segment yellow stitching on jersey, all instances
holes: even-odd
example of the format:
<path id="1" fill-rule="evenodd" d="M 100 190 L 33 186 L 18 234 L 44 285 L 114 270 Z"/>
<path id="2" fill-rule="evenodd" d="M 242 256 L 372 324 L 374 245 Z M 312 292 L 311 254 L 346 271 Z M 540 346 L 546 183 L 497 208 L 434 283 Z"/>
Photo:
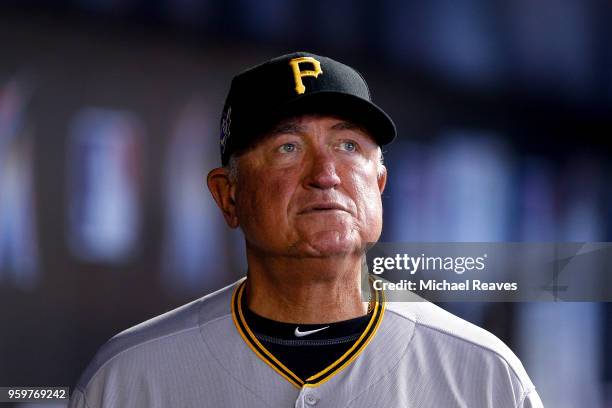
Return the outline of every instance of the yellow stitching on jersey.
<path id="1" fill-rule="evenodd" d="M 349 350 L 348 350 L 339 358 L 320 372 L 313 375 L 306 380 L 308 381 L 313 380 L 323 375 L 334 368 L 339 362 L 349 354 L 356 348 L 359 347 L 360 343 L 364 338 L 367 334 L 375 319 L 378 314 L 379 310 L 379 305 L 377 300 L 375 303 L 374 312 L 370 321 L 360 337 L 354 343 Z"/>
<path id="2" fill-rule="evenodd" d="M 318 386 L 326 382 L 347 366 L 358 357 L 369 343 L 376 333 L 382 321 L 385 309 L 385 297 L 383 291 L 376 291 L 374 311 L 371 319 L 366 328 L 362 334 L 348 351 L 335 361 L 320 372 L 308 378 L 306 382 L 317 378 L 333 370 L 331 374 L 327 376 L 320 381 L 315 383 L 306 383 L 299 377 L 277 359 L 260 343 L 250 329 L 244 317 L 240 307 L 243 293 L 246 286 L 246 280 L 236 288 L 232 296 L 231 305 L 232 318 L 239 334 L 251 350 L 268 365 L 284 378 L 297 388 Z M 253 340 L 264 352 L 264 356 L 251 344 L 251 340 L 244 334 L 238 322 L 238 317 Z M 295 377 L 295 380 L 289 377 L 270 362 L 269 360 L 273 361 Z M 359 347 L 355 354 L 340 366 L 335 368 L 341 361 L 357 347 Z M 359 344 L 364 338 L 375 320 L 376 320 L 376 325 L 370 334 L 360 346 Z M 236 302 L 239 306 L 236 314 L 235 306 Z M 236 296 L 239 298 L 235 301 Z"/>
<path id="3" fill-rule="evenodd" d="M 238 312 L 240 319 L 250 336 L 253 342 L 259 346 L 265 354 L 267 356 L 293 376 L 296 378 L 293 380 L 300 380 L 298 381 L 303 382 L 300 378 L 271 354 L 259 341 L 254 334 L 250 329 L 243 315 L 241 308 L 239 307 Z M 245 284 L 238 294 L 238 298 L 237 303 L 239 306 L 243 303 L 241 303 Z"/>
<path id="4" fill-rule="evenodd" d="M 352 347 L 333 363 L 320 372 L 315 374 L 306 380 L 310 382 L 304 386 L 317 386 L 325 382 L 335 375 L 358 357 L 370 341 L 374 336 L 378 329 L 382 320 L 385 308 L 384 301 L 384 294 L 382 294 L 382 303 L 379 299 L 380 295 L 379 291 L 375 291 L 376 294 L 374 312 L 372 318 L 360 338 L 354 343 Z M 318 382 L 312 383 L 310 381 L 319 377 L 334 369 L 337 364 L 338 364 L 356 348 L 358 348 L 354 355 L 339 367 L 330 375 Z M 376 319 L 376 325 L 373 331 L 369 335 L 367 339 L 360 345 L 359 343 L 363 340 L 374 321 Z"/>
<path id="5" fill-rule="evenodd" d="M 383 297 L 380 307 L 381 307 L 380 314 L 375 327 L 370 335 L 363 344 L 357 352 L 349 359 L 343 364 L 339 367 L 331 374 L 324 378 L 320 381 L 315 383 L 308 383 L 304 385 L 305 387 L 312 386 L 318 386 L 328 381 L 356 359 L 370 342 L 375 335 L 382 321 L 385 309 L 384 298 L 384 292 Z M 309 378 L 307 381 L 316 376 L 324 372 L 321 372 Z M 345 356 L 343 355 L 339 360 L 340 360 Z"/>
<path id="6" fill-rule="evenodd" d="M 238 316 L 255 343 L 263 350 L 266 355 L 262 355 L 251 343 L 251 340 L 244 335 L 236 318 L 235 302 L 234 301 L 235 297 L 238 296 L 237 303 L 241 306 L 241 300 L 245 285 L 244 283 L 236 288 L 232 297 L 232 302 L 231 306 L 233 319 L 236 327 L 240 335 L 248 346 L 265 362 L 278 373 L 292 384 L 298 388 L 302 388 L 303 382 L 300 378 L 272 355 L 256 338 L 246 323 L 240 307 L 238 307 Z M 268 358 L 282 367 L 296 378 L 292 379 L 268 361 Z"/>

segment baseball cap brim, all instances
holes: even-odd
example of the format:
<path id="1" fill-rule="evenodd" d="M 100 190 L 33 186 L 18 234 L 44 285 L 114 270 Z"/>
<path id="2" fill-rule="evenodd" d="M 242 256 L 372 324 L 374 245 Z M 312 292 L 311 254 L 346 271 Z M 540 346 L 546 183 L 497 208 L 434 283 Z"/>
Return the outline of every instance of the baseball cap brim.
<path id="1" fill-rule="evenodd" d="M 273 115 L 274 120 L 277 121 L 289 116 L 304 114 L 326 114 L 344 117 L 353 121 L 360 125 L 364 126 L 374 139 L 380 145 L 385 145 L 393 141 L 396 136 L 396 128 L 394 123 L 390 117 L 379 107 L 372 102 L 354 95 L 335 91 L 318 91 L 302 95 L 285 104 L 276 111 Z"/>

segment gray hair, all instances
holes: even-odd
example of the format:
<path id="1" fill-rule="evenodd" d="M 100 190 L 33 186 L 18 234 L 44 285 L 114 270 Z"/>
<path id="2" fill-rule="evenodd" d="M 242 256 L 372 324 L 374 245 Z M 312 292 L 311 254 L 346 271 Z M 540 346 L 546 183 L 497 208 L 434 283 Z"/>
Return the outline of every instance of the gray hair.
<path id="1" fill-rule="evenodd" d="M 238 155 L 234 153 L 230 157 L 228 163 L 224 167 L 228 174 L 231 183 L 236 183 L 238 176 L 239 172 L 238 159 Z M 381 148 L 378 146 L 378 154 L 379 156 L 377 166 L 377 175 L 379 178 L 383 175 L 385 170 L 384 161 L 384 156 Z"/>
<path id="2" fill-rule="evenodd" d="M 234 153 L 230 157 L 228 162 L 224 167 L 224 168 L 227 172 L 231 183 L 234 184 L 237 182 L 238 176 L 238 155 Z"/>

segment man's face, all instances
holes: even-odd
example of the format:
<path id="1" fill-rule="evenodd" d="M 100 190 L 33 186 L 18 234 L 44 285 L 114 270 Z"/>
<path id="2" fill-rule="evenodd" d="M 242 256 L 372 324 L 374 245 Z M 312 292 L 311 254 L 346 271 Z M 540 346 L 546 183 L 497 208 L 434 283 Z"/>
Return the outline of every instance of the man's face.
<path id="1" fill-rule="evenodd" d="M 350 122 L 333 116 L 305 115 L 283 120 L 276 126 L 251 149 L 242 154 L 238 160 L 238 179 L 235 188 L 235 209 L 237 219 L 251 248 L 265 253 L 293 256 L 318 257 L 344 254 L 360 250 L 369 242 L 374 242 L 379 238 L 382 226 L 382 213 L 381 194 L 386 181 L 386 171 L 379 161 L 378 145 L 365 130 Z"/>

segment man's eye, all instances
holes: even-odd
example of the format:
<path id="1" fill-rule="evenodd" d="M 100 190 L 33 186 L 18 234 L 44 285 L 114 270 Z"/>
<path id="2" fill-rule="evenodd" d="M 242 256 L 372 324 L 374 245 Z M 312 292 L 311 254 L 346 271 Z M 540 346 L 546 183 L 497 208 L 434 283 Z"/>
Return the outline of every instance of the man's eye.
<path id="1" fill-rule="evenodd" d="M 345 141 L 341 143 L 341 147 L 346 151 L 350 151 L 351 152 L 356 151 L 357 148 L 356 143 L 355 143 L 351 141 Z"/>
<path id="2" fill-rule="evenodd" d="M 283 153 L 291 153 L 298 149 L 297 148 L 296 144 L 292 143 L 284 143 L 280 148 L 280 152 Z"/>

